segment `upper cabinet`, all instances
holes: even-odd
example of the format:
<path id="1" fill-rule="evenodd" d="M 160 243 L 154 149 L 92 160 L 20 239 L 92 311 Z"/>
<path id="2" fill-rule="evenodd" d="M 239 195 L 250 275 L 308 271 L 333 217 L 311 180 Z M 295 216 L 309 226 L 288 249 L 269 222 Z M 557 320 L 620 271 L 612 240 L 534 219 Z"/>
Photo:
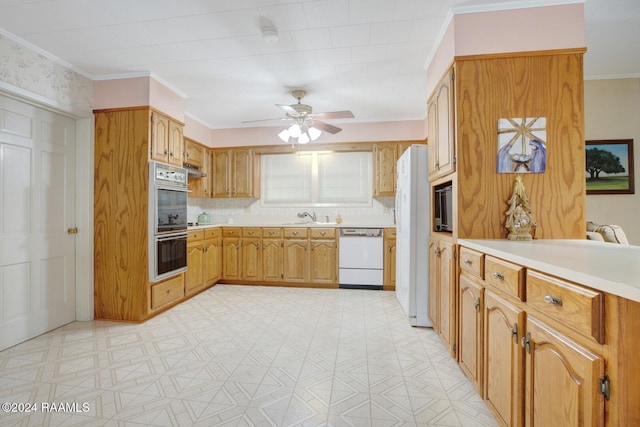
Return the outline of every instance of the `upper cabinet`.
<path id="1" fill-rule="evenodd" d="M 178 166 L 183 166 L 183 124 L 175 121 L 164 115 L 154 111 L 151 114 L 150 157 L 153 160 Z"/>
<path id="2" fill-rule="evenodd" d="M 259 158 L 256 157 L 252 149 L 239 148 L 235 149 L 213 149 L 212 154 L 213 198 L 258 198 L 260 195 L 259 174 Z"/>
<path id="3" fill-rule="evenodd" d="M 204 158 L 207 151 L 206 147 L 199 143 L 190 139 L 186 138 L 184 140 L 185 145 L 183 162 L 199 168 L 203 168 L 204 164 Z"/>
<path id="4" fill-rule="evenodd" d="M 444 76 L 437 86 L 427 105 L 428 123 L 429 157 L 428 161 L 429 169 L 429 180 L 431 181 L 455 171 L 454 144 L 454 132 L 453 128 L 454 120 L 453 81 L 454 73 L 452 67 Z"/>
<path id="5" fill-rule="evenodd" d="M 397 161 L 408 147 L 413 144 L 410 142 L 404 142 L 400 143 L 390 142 L 382 142 L 380 143 L 375 143 L 373 147 L 374 173 L 374 197 L 383 197 L 387 196 L 394 197 L 396 193 L 397 175 Z"/>

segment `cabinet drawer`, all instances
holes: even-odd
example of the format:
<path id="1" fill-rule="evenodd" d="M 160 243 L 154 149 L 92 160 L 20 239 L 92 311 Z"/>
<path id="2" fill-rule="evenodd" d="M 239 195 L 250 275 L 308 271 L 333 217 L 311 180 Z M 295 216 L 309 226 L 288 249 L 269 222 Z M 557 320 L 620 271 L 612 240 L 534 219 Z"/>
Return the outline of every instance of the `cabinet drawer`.
<path id="1" fill-rule="evenodd" d="M 282 236 L 282 228 L 268 227 L 266 228 L 262 228 L 262 237 L 265 238 L 281 238 Z"/>
<path id="2" fill-rule="evenodd" d="M 205 229 L 205 239 L 216 238 L 220 237 L 222 233 L 221 229 L 218 227 L 214 228 L 209 228 Z"/>
<path id="3" fill-rule="evenodd" d="M 200 240 L 202 240 L 204 236 L 204 231 L 203 229 L 200 229 L 196 230 L 188 230 L 187 234 L 187 238 L 189 243 Z"/>
<path id="4" fill-rule="evenodd" d="M 261 235 L 261 228 L 257 227 L 244 227 L 242 230 L 242 236 L 245 237 L 260 237 Z"/>
<path id="5" fill-rule="evenodd" d="M 287 238 L 306 239 L 308 235 L 308 228 L 294 227 L 288 228 L 288 227 L 283 230 L 284 237 Z"/>
<path id="6" fill-rule="evenodd" d="M 387 238 L 396 238 L 396 228 L 385 228 L 384 231 L 384 237 Z"/>
<path id="7" fill-rule="evenodd" d="M 460 251 L 460 269 L 472 275 L 482 279 L 484 278 L 484 254 L 461 246 Z"/>
<path id="8" fill-rule="evenodd" d="M 184 295 L 184 273 L 160 283 L 154 284 L 151 287 L 151 310 L 156 309 L 174 301 L 181 299 Z"/>
<path id="9" fill-rule="evenodd" d="M 241 237 L 241 233 L 242 229 L 239 227 L 223 227 L 222 233 L 223 237 Z"/>
<path id="10" fill-rule="evenodd" d="M 524 277 L 525 271 L 524 267 L 514 264 L 489 256 L 485 256 L 485 281 L 493 285 L 497 288 L 524 301 Z"/>
<path id="11" fill-rule="evenodd" d="M 589 289 L 533 271 L 527 271 L 526 301 L 528 305 L 537 309 L 543 313 L 587 336 L 591 336 L 599 343 L 604 344 L 603 293 Z"/>
<path id="12" fill-rule="evenodd" d="M 311 239 L 335 239 L 336 237 L 336 230 L 333 228 L 314 228 L 310 229 L 310 235 Z"/>

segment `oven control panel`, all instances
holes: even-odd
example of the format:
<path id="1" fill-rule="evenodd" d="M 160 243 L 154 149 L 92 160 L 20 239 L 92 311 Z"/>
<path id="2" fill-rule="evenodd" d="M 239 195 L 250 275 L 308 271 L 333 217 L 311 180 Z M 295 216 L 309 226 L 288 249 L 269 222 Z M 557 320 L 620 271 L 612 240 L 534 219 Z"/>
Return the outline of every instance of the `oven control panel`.
<path id="1" fill-rule="evenodd" d="M 181 168 L 154 162 L 152 167 L 155 167 L 155 173 L 154 175 L 156 183 L 160 183 L 169 184 L 176 186 L 183 187 L 187 187 L 187 183 L 188 175 L 187 171 L 183 168 Z"/>

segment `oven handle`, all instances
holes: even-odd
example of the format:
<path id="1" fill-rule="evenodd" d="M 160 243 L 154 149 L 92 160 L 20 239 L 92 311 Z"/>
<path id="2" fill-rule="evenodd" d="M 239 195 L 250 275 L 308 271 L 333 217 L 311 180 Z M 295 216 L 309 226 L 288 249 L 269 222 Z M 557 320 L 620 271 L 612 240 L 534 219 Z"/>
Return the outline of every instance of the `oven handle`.
<path id="1" fill-rule="evenodd" d="M 187 232 L 178 232 L 176 233 L 170 233 L 159 235 L 155 237 L 156 241 L 160 242 L 168 240 L 173 240 L 177 238 L 187 238 Z"/>

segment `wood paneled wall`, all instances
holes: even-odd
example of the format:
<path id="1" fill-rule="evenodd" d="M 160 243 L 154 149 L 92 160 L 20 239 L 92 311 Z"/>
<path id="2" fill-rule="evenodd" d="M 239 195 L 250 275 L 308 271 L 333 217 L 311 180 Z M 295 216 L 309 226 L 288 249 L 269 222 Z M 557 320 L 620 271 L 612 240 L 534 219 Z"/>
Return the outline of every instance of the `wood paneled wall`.
<path id="1" fill-rule="evenodd" d="M 456 90 L 457 168 L 458 238 L 505 238 L 508 233 L 504 227 L 507 202 L 512 193 L 516 174 L 497 174 L 497 127 L 499 118 L 547 117 L 547 161 L 546 172 L 541 174 L 521 174 L 537 226 L 534 237 L 550 239 L 559 238 L 585 238 L 585 166 L 583 76 L 583 51 L 569 51 L 456 58 L 455 92 Z"/>
<path id="2" fill-rule="evenodd" d="M 95 298 L 95 315 L 96 319 L 131 320 L 141 320 L 147 315 L 148 251 L 148 152 L 150 109 L 95 112 L 94 234 Z"/>

